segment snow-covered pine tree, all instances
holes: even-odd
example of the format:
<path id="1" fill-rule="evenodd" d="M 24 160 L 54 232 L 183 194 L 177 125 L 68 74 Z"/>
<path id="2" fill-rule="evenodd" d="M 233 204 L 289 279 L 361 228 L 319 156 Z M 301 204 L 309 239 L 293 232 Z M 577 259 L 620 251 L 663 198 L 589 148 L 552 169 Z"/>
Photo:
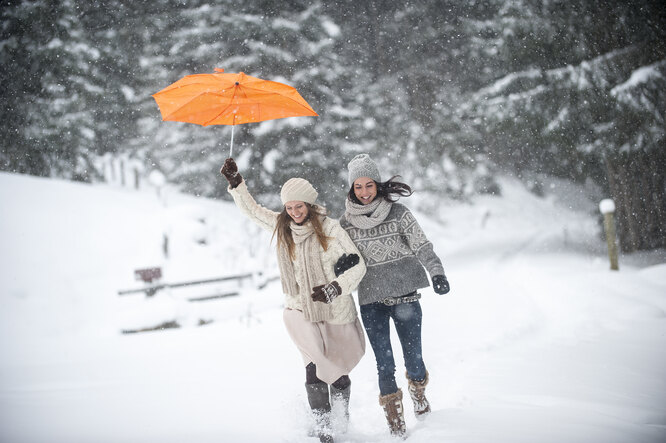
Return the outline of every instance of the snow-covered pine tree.
<path id="1" fill-rule="evenodd" d="M 619 230 L 622 247 L 627 251 L 660 247 L 664 244 L 664 220 L 663 216 L 664 186 L 663 172 L 655 174 L 654 168 L 664 171 L 664 123 L 659 118 L 659 88 L 663 86 L 661 68 L 666 52 L 664 48 L 664 29 L 654 25 L 655 17 L 663 14 L 646 1 L 640 9 L 617 5 L 600 16 L 601 22 L 587 15 L 568 14 L 570 27 L 564 30 L 567 42 L 574 39 L 580 43 L 582 49 L 552 53 L 562 65 L 556 66 L 537 57 L 522 59 L 522 70 L 511 72 L 470 95 L 470 101 L 461 110 L 482 134 L 489 153 L 494 151 L 496 162 L 517 173 L 546 173 L 581 180 L 592 178 L 602 185 L 610 181 L 612 194 L 618 200 Z M 525 1 L 520 9 L 512 12 L 520 17 L 537 15 L 546 20 L 545 11 Z M 559 48 L 561 35 L 552 34 L 553 40 L 530 42 Z M 517 67 L 515 60 L 505 60 L 505 66 Z M 582 9 L 591 7 L 595 2 L 583 2 Z M 513 36 L 517 33 L 510 29 L 504 33 Z M 617 33 L 604 40 L 609 31 Z M 646 81 L 631 81 L 632 76 Z M 650 190 L 643 196 L 639 189 Z M 591 58 L 579 59 L 594 54 Z M 496 43 L 484 42 L 488 46 Z"/>
<path id="2" fill-rule="evenodd" d="M 12 133 L 2 139 L 3 169 L 40 175 L 51 175 L 88 181 L 95 170 L 87 152 L 94 151 L 96 141 L 95 120 L 90 111 L 91 105 L 98 102 L 104 91 L 96 75 L 96 63 L 100 55 L 99 50 L 89 44 L 87 37 L 77 18 L 77 6 L 75 0 L 64 0 L 60 2 L 34 1 L 3 7 L 3 37 L 0 51 L 3 69 L 9 71 L 3 76 L 11 82 L 3 92 L 11 106 L 5 112 L 13 114 L 5 120 L 3 115 L 3 132 Z"/>
<path id="3" fill-rule="evenodd" d="M 616 203 L 620 243 L 624 251 L 630 251 L 666 247 L 666 121 L 666 58 L 652 64 L 641 67 L 633 71 L 627 81 L 614 87 L 609 93 L 615 98 L 615 109 L 616 115 L 611 124 L 600 125 L 599 138 L 595 146 L 603 158 L 606 167 L 610 191 Z"/>

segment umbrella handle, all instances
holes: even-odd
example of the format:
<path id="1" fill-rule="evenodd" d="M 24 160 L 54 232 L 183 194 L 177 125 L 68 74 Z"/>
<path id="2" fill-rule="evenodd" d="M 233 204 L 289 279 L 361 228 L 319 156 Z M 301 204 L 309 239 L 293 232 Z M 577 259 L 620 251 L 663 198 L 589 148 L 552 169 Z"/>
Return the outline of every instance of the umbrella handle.
<path id="1" fill-rule="evenodd" d="M 233 147 L 234 129 L 235 125 L 232 125 L 231 140 L 230 149 L 230 153 L 229 157 L 232 158 L 233 154 Z"/>

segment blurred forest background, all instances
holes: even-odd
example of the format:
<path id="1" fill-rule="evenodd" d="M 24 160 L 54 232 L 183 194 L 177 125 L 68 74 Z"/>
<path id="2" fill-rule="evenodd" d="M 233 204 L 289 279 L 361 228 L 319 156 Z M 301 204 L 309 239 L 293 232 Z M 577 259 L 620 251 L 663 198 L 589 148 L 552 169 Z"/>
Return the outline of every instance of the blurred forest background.
<path id="1" fill-rule="evenodd" d="M 442 197 L 464 199 L 476 193 L 502 193 L 494 178 L 499 174 L 513 174 L 538 194 L 550 176 L 597 185 L 616 201 L 619 236 L 624 251 L 666 247 L 666 10 L 662 1 L 542 0 L 299 1 L 105 0 L 8 0 L 0 5 L 0 96 L 0 170 L 93 182 L 104 180 L 103 159 L 124 157 L 143 165 L 146 174 L 156 168 L 187 193 L 227 198 L 218 170 L 228 154 L 231 129 L 225 126 L 202 127 L 184 123 L 164 122 L 151 95 L 187 74 L 212 72 L 216 67 L 293 85 L 321 116 L 280 120 L 237 126 L 233 148 L 248 184 L 261 202 L 276 203 L 279 186 L 290 176 L 305 176 L 314 183 L 333 215 L 341 215 L 347 161 L 358 152 L 369 152 L 385 170 L 394 172 L 437 205 Z"/>

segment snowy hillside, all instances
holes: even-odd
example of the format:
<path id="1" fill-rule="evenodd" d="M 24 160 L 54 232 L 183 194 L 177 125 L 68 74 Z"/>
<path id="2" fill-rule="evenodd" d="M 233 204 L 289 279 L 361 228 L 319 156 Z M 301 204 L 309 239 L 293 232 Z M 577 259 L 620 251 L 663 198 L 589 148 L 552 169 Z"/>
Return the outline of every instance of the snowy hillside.
<path id="1" fill-rule="evenodd" d="M 51 443 L 315 442 L 307 436 L 307 412 L 300 356 L 282 325 L 282 297 L 269 236 L 247 222 L 232 204 L 168 192 L 162 201 L 152 189 L 137 191 L 105 185 L 88 185 L 0 173 L 0 442 Z M 423 289 L 424 358 L 432 378 L 428 393 L 434 411 L 424 422 L 416 422 L 407 399 L 408 442 L 504 443 L 621 442 L 666 442 L 666 256 L 663 251 L 620 258 L 620 272 L 611 272 L 597 221 L 596 202 L 586 200 L 577 188 L 554 182 L 541 199 L 505 179 L 502 197 L 482 197 L 469 204 L 440 204 L 436 220 L 417 215 L 443 262 L 453 290 L 445 297 Z M 379 402 L 374 359 L 369 345 L 366 355 L 352 374 L 351 426 L 338 442 L 381 442 L 390 440 Z M 150 299 L 141 293 L 120 296 L 117 291 L 141 287 L 134 269 L 161 266 L 164 284 L 250 273 L 240 288 L 232 282 L 160 290 Z M 180 327 L 126 335 L 122 331 L 153 327 L 166 322 Z M 187 300 L 231 292 L 239 295 L 200 301 Z M 405 387 L 402 364 L 398 364 L 398 383 Z M 168 259 L 163 254 L 163 235 L 168 236 Z M 403 200 L 409 206 L 416 206 L 419 196 Z"/>

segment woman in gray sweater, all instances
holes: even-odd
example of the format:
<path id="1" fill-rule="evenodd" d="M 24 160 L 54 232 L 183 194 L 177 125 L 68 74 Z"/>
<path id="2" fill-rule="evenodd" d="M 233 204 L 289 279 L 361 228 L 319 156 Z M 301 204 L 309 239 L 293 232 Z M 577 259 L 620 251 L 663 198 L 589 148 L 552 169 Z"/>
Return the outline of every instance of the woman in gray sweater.
<path id="1" fill-rule="evenodd" d="M 350 188 L 346 202 L 346 211 L 340 221 L 341 226 L 345 229 L 365 260 L 367 270 L 357 289 L 362 321 L 376 358 L 380 394 L 379 401 L 384 410 L 391 433 L 397 436 L 404 436 L 406 432 L 402 402 L 402 391 L 398 388 L 395 377 L 395 364 L 390 338 L 390 320 L 393 320 L 403 350 L 409 391 L 417 418 L 423 418 L 430 410 L 430 405 L 425 395 L 425 388 L 430 378 L 422 357 L 421 332 L 422 313 L 417 290 L 430 285 L 423 267 L 431 275 L 434 291 L 439 294 L 445 294 L 450 290 L 442 264 L 424 233 L 408 208 L 396 202 L 399 197 L 412 195 L 411 187 L 393 179 L 382 182 L 377 166 L 366 153 L 353 158 L 348 166 Z"/>

